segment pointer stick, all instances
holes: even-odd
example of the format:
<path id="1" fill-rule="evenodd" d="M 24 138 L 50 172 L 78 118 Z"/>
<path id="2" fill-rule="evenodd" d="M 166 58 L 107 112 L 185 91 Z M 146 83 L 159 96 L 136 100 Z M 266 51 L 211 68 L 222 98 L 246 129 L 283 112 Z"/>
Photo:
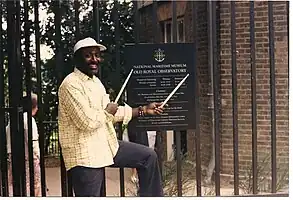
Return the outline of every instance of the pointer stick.
<path id="1" fill-rule="evenodd" d="M 116 98 L 114 103 L 117 103 L 119 99 L 122 94 L 122 93 L 124 90 L 128 82 L 133 71 L 133 69 L 132 69 L 129 74 L 127 78 L 121 88 Z"/>
<path id="2" fill-rule="evenodd" d="M 188 73 L 183 80 L 175 87 L 177 88 L 174 88 L 174 89 L 165 100 L 162 105 L 158 108 L 163 108 L 165 105 L 174 94 L 184 82 L 188 77 L 189 75 Z"/>

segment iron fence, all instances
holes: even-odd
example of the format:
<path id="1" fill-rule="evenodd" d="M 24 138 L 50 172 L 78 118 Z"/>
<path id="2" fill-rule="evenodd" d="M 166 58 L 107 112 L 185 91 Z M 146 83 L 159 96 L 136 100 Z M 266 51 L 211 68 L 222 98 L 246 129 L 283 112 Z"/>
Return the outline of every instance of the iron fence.
<path id="1" fill-rule="evenodd" d="M 23 107 L 21 103 L 21 96 L 24 89 L 22 84 L 23 78 L 23 68 L 25 72 L 25 88 L 29 97 L 32 88 L 31 74 L 32 66 L 30 47 L 31 43 L 30 38 L 29 3 L 33 6 L 34 15 L 33 32 L 35 36 L 35 64 L 37 79 L 37 93 L 39 97 L 39 104 L 38 125 L 40 136 L 42 196 L 46 196 L 44 156 L 49 154 L 60 155 L 61 159 L 61 176 L 62 196 L 73 196 L 70 179 L 67 175 L 62 157 L 62 151 L 58 144 L 57 123 L 44 121 L 43 100 L 40 51 L 40 42 L 39 11 L 40 1 L 8 1 L 0 1 L 0 43 L 1 47 L 0 56 L 0 95 L 1 111 L 0 115 L 1 141 L 1 196 L 9 196 L 8 187 L 8 172 L 5 126 L 5 115 L 9 113 L 9 120 L 11 124 L 13 188 L 13 196 L 27 196 L 25 173 L 30 174 L 30 195 L 34 196 L 33 182 L 34 178 L 33 167 L 26 173 L 23 151 L 24 138 L 19 136 L 23 135 L 22 121 Z M 221 154 L 220 122 L 221 118 L 220 101 L 219 39 L 219 2 L 215 1 L 206 1 L 208 46 L 208 65 L 212 77 L 213 93 L 212 113 L 214 121 L 214 139 L 215 169 L 214 173 L 215 185 L 215 195 L 220 197 L 221 181 Z M 269 35 L 270 93 L 271 111 L 270 115 L 271 125 L 270 135 L 271 139 L 271 195 L 276 195 L 277 174 L 276 143 L 276 108 L 275 43 L 274 15 L 273 17 L 274 2 L 268 1 L 267 16 Z M 231 21 L 231 53 L 232 87 L 233 131 L 234 195 L 239 195 L 239 144 L 238 113 L 237 60 L 236 11 L 235 6 L 236 2 L 232 1 L 229 6 Z M 258 194 L 257 153 L 257 142 L 258 138 L 257 129 L 257 98 L 256 81 L 255 18 L 255 2 L 251 1 L 249 5 L 249 27 L 251 78 L 252 139 L 251 143 L 252 151 L 252 162 L 253 194 Z M 64 49 L 61 30 L 62 16 L 66 14 L 62 8 L 62 1 L 52 1 L 54 6 L 55 44 L 55 62 L 59 85 L 66 74 L 61 67 L 64 63 Z M 201 108 L 200 101 L 196 97 L 196 117 L 194 121 L 196 125 L 195 150 L 196 172 L 196 196 L 202 196 L 201 140 L 200 123 L 200 112 Z M 115 58 L 117 79 L 120 79 L 121 58 L 120 51 L 122 47 L 119 29 L 120 25 L 117 0 L 115 2 L 113 11 L 115 32 Z M 196 50 L 195 55 L 197 56 L 199 41 L 198 36 L 199 28 L 197 23 L 199 19 L 198 2 L 194 1 L 192 5 L 192 33 Z M 152 25 L 153 43 L 160 43 L 159 34 L 158 4 L 163 2 L 153 1 L 152 5 Z M 93 17 L 93 34 L 96 40 L 100 42 L 100 9 L 98 1 L 92 1 Z M 137 1 L 133 1 L 134 11 L 134 42 L 138 45 L 140 36 L 140 14 Z M 176 159 L 177 187 L 177 195 L 182 197 L 182 159 Z M 75 15 L 75 39 L 81 38 L 79 21 L 80 5 L 79 1 L 75 0 L 73 8 Z M 177 6 L 176 1 L 172 1 L 172 27 L 173 42 L 177 42 L 177 13 Z M 8 64 L 8 84 L 9 104 L 5 104 L 5 77 L 4 64 L 7 60 Z M 125 197 L 124 172 L 120 168 L 120 195 Z M 180 138 L 180 130 L 174 134 L 176 138 L 176 158 L 180 158 Z M 31 141 L 29 148 L 30 166 L 33 166 L 32 147 Z M 158 145 L 158 155 L 162 166 L 162 146 Z M 28 136 L 32 139 L 31 122 L 28 123 L 29 128 Z M 195 93 L 199 97 L 199 86 L 196 80 Z M 21 33 L 24 33 L 24 51 L 21 42 Z M 158 133 L 158 144 L 162 141 L 162 133 Z M 3 29 L 3 18 L 7 26 L 7 31 Z M 106 195 L 105 181 L 102 195 Z M 199 77 L 198 70 L 195 70 L 195 78 Z M 7 44 L 4 45 L 4 40 L 7 36 Z M 22 31 L 22 22 L 25 26 Z"/>
<path id="2" fill-rule="evenodd" d="M 58 122 L 56 121 L 44 121 L 44 132 L 45 138 L 44 151 L 44 155 L 50 157 L 54 156 L 52 157 L 60 156 L 59 146 L 58 127 Z"/>

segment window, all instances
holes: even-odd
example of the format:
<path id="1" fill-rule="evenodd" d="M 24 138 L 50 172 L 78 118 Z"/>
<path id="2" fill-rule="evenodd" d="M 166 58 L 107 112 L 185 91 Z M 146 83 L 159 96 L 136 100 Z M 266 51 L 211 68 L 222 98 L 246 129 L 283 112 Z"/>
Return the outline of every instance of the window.
<path id="1" fill-rule="evenodd" d="M 172 43 L 173 41 L 172 23 L 172 20 L 168 20 L 163 22 L 162 22 L 161 26 L 163 39 L 164 43 Z M 184 26 L 184 22 L 183 18 L 178 18 L 177 21 L 177 42 L 180 43 L 184 43 L 185 41 Z"/>

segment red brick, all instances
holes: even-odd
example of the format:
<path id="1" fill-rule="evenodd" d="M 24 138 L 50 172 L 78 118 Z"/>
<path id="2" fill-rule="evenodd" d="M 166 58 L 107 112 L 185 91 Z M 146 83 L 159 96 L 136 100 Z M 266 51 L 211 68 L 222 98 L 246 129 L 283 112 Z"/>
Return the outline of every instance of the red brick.
<path id="1" fill-rule="evenodd" d="M 237 71 L 238 91 L 237 95 L 238 103 L 238 121 L 240 174 L 245 171 L 251 166 L 252 146 L 252 131 L 251 72 L 249 12 L 249 1 L 236 1 L 236 29 Z M 255 50 L 256 84 L 257 120 L 258 156 L 263 157 L 265 153 L 270 152 L 271 113 L 270 96 L 270 77 L 268 10 L 268 5 L 267 1 L 255 1 Z M 221 171 L 224 173 L 233 173 L 233 128 L 232 97 L 231 34 L 231 30 L 230 1 L 219 1 L 219 31 L 219 46 L 220 96 L 222 104 L 220 104 L 220 124 L 221 146 Z M 282 1 L 274 1 L 273 6 L 274 13 L 275 43 L 276 94 L 277 156 L 281 163 L 288 163 L 289 140 L 288 121 L 288 52 L 287 13 L 286 2 Z M 197 55 L 200 89 L 200 124 L 202 160 L 205 166 L 210 158 L 211 148 L 211 111 L 208 107 L 209 103 L 209 97 L 208 97 L 210 78 L 208 72 L 208 47 L 207 2 L 203 1 L 198 1 L 198 19 L 197 23 L 198 35 L 198 55 Z M 150 6 L 140 10 L 141 16 L 141 32 L 140 36 L 142 42 L 153 42 L 153 38 L 151 29 L 153 24 L 151 22 L 152 10 Z M 186 9 L 184 17 L 186 42 L 194 41 L 192 30 L 192 7 L 191 2 L 186 1 Z M 195 159 L 195 137 L 194 132 L 188 135 L 188 151 L 190 155 L 189 159 Z"/>

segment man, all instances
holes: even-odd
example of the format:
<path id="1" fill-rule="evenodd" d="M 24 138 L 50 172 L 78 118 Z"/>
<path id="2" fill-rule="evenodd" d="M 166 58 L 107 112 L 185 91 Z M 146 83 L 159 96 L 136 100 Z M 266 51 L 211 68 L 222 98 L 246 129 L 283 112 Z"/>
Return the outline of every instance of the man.
<path id="1" fill-rule="evenodd" d="M 58 119 L 59 125 L 59 137 L 66 168 L 69 172 L 72 179 L 75 196 L 100 196 L 101 186 L 103 179 L 103 168 L 108 166 L 115 167 L 120 167 L 137 168 L 138 172 L 140 189 L 139 196 L 163 196 L 161 180 L 156 153 L 151 148 L 138 144 L 117 140 L 113 123 L 121 121 L 125 124 L 129 122 L 133 117 L 145 115 L 157 115 L 162 113 L 163 109 L 159 108 L 160 103 L 152 103 L 146 106 L 141 106 L 138 108 L 132 108 L 127 105 L 123 106 L 110 102 L 109 98 L 103 85 L 97 77 L 95 76 L 98 72 L 101 59 L 101 51 L 107 50 L 105 46 L 97 43 L 93 38 L 86 38 L 77 42 L 74 47 L 74 57 L 76 64 L 74 71 L 65 78 L 61 84 L 59 90 L 59 115 Z"/>

